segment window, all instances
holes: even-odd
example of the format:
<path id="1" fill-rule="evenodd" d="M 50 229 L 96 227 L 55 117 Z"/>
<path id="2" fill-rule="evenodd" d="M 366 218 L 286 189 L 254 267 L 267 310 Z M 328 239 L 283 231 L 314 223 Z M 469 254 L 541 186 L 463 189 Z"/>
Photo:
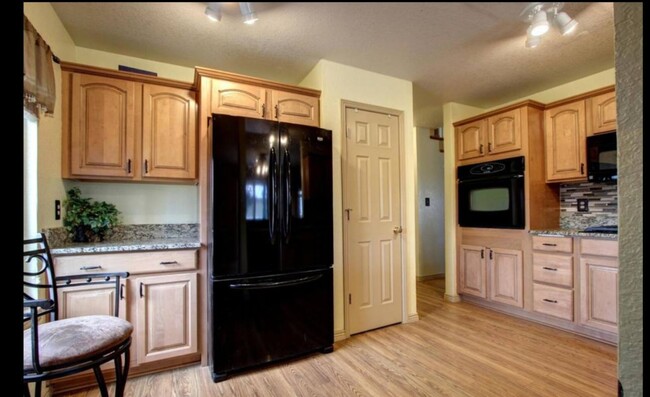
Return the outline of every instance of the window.
<path id="1" fill-rule="evenodd" d="M 35 237 L 37 230 L 37 130 L 38 124 L 36 118 L 27 112 L 24 112 L 24 130 L 23 145 L 24 145 L 23 166 L 23 237 L 28 238 Z"/>

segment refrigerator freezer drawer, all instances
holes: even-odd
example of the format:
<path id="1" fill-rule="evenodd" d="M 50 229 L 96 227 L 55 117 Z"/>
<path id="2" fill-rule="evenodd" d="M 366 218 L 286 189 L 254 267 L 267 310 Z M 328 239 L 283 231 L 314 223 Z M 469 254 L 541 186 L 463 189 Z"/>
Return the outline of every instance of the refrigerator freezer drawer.
<path id="1" fill-rule="evenodd" d="M 331 352 L 333 341 L 333 311 L 332 268 L 322 270 L 263 277 L 212 281 L 212 348 L 211 365 L 213 380 L 218 381 L 226 379 L 231 372 L 247 369 L 260 365 L 316 351 Z"/>

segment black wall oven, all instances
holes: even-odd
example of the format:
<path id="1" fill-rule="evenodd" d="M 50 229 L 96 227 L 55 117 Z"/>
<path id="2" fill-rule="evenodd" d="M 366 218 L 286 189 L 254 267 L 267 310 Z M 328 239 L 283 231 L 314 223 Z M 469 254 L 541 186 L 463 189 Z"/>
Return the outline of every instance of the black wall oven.
<path id="1" fill-rule="evenodd" d="M 525 229 L 525 214 L 524 173 L 525 165 L 524 156 L 457 167 L 458 185 L 458 213 L 459 225 L 463 227 L 494 228 Z"/>

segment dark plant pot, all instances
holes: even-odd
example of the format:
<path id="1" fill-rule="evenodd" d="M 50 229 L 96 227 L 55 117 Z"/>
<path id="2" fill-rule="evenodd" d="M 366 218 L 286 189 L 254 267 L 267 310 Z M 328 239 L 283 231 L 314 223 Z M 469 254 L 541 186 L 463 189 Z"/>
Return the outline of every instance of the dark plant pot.
<path id="1" fill-rule="evenodd" d="M 73 238 L 73 242 L 89 242 L 88 237 L 86 233 L 86 228 L 83 226 L 76 226 L 74 230 Z"/>

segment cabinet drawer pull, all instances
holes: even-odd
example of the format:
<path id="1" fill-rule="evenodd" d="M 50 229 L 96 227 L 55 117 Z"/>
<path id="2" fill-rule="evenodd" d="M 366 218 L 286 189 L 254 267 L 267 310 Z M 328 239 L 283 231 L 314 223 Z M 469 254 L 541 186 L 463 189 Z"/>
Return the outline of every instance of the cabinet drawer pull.
<path id="1" fill-rule="evenodd" d="M 544 266 L 543 268 L 542 266 L 543 269 L 553 271 L 557 271 L 557 268 L 553 268 Z"/>
<path id="2" fill-rule="evenodd" d="M 148 160 L 145 159 L 144 164 L 144 169 L 145 173 L 148 173 Z"/>
<path id="3" fill-rule="evenodd" d="M 488 153 L 492 151 L 491 143 L 489 141 L 488 146 Z"/>
<path id="4" fill-rule="evenodd" d="M 542 245 L 546 246 L 550 246 L 554 247 L 558 245 L 554 243 L 543 243 Z"/>
<path id="5" fill-rule="evenodd" d="M 479 149 L 479 153 L 482 154 L 483 154 L 483 144 L 480 144 Z"/>
<path id="6" fill-rule="evenodd" d="M 543 300 L 542 298 L 543 301 L 551 303 L 558 303 L 557 300 L 553 300 L 544 298 Z"/>
<path id="7" fill-rule="evenodd" d="M 131 172 L 131 159 L 128 159 L 127 164 L 127 173 L 130 174 Z"/>
<path id="8" fill-rule="evenodd" d="M 124 300 L 124 284 L 121 284 L 120 287 L 120 300 Z"/>
<path id="9" fill-rule="evenodd" d="M 143 288 L 144 286 L 142 282 L 140 282 L 139 287 L 139 293 L 141 298 L 144 297 Z"/>
<path id="10" fill-rule="evenodd" d="M 93 270 L 102 269 L 101 265 L 97 265 L 95 266 L 82 266 L 81 265 L 80 270 L 88 271 L 86 270 Z"/>
<path id="11" fill-rule="evenodd" d="M 178 264 L 178 261 L 164 261 L 160 262 L 160 265 L 165 265 Z"/>

